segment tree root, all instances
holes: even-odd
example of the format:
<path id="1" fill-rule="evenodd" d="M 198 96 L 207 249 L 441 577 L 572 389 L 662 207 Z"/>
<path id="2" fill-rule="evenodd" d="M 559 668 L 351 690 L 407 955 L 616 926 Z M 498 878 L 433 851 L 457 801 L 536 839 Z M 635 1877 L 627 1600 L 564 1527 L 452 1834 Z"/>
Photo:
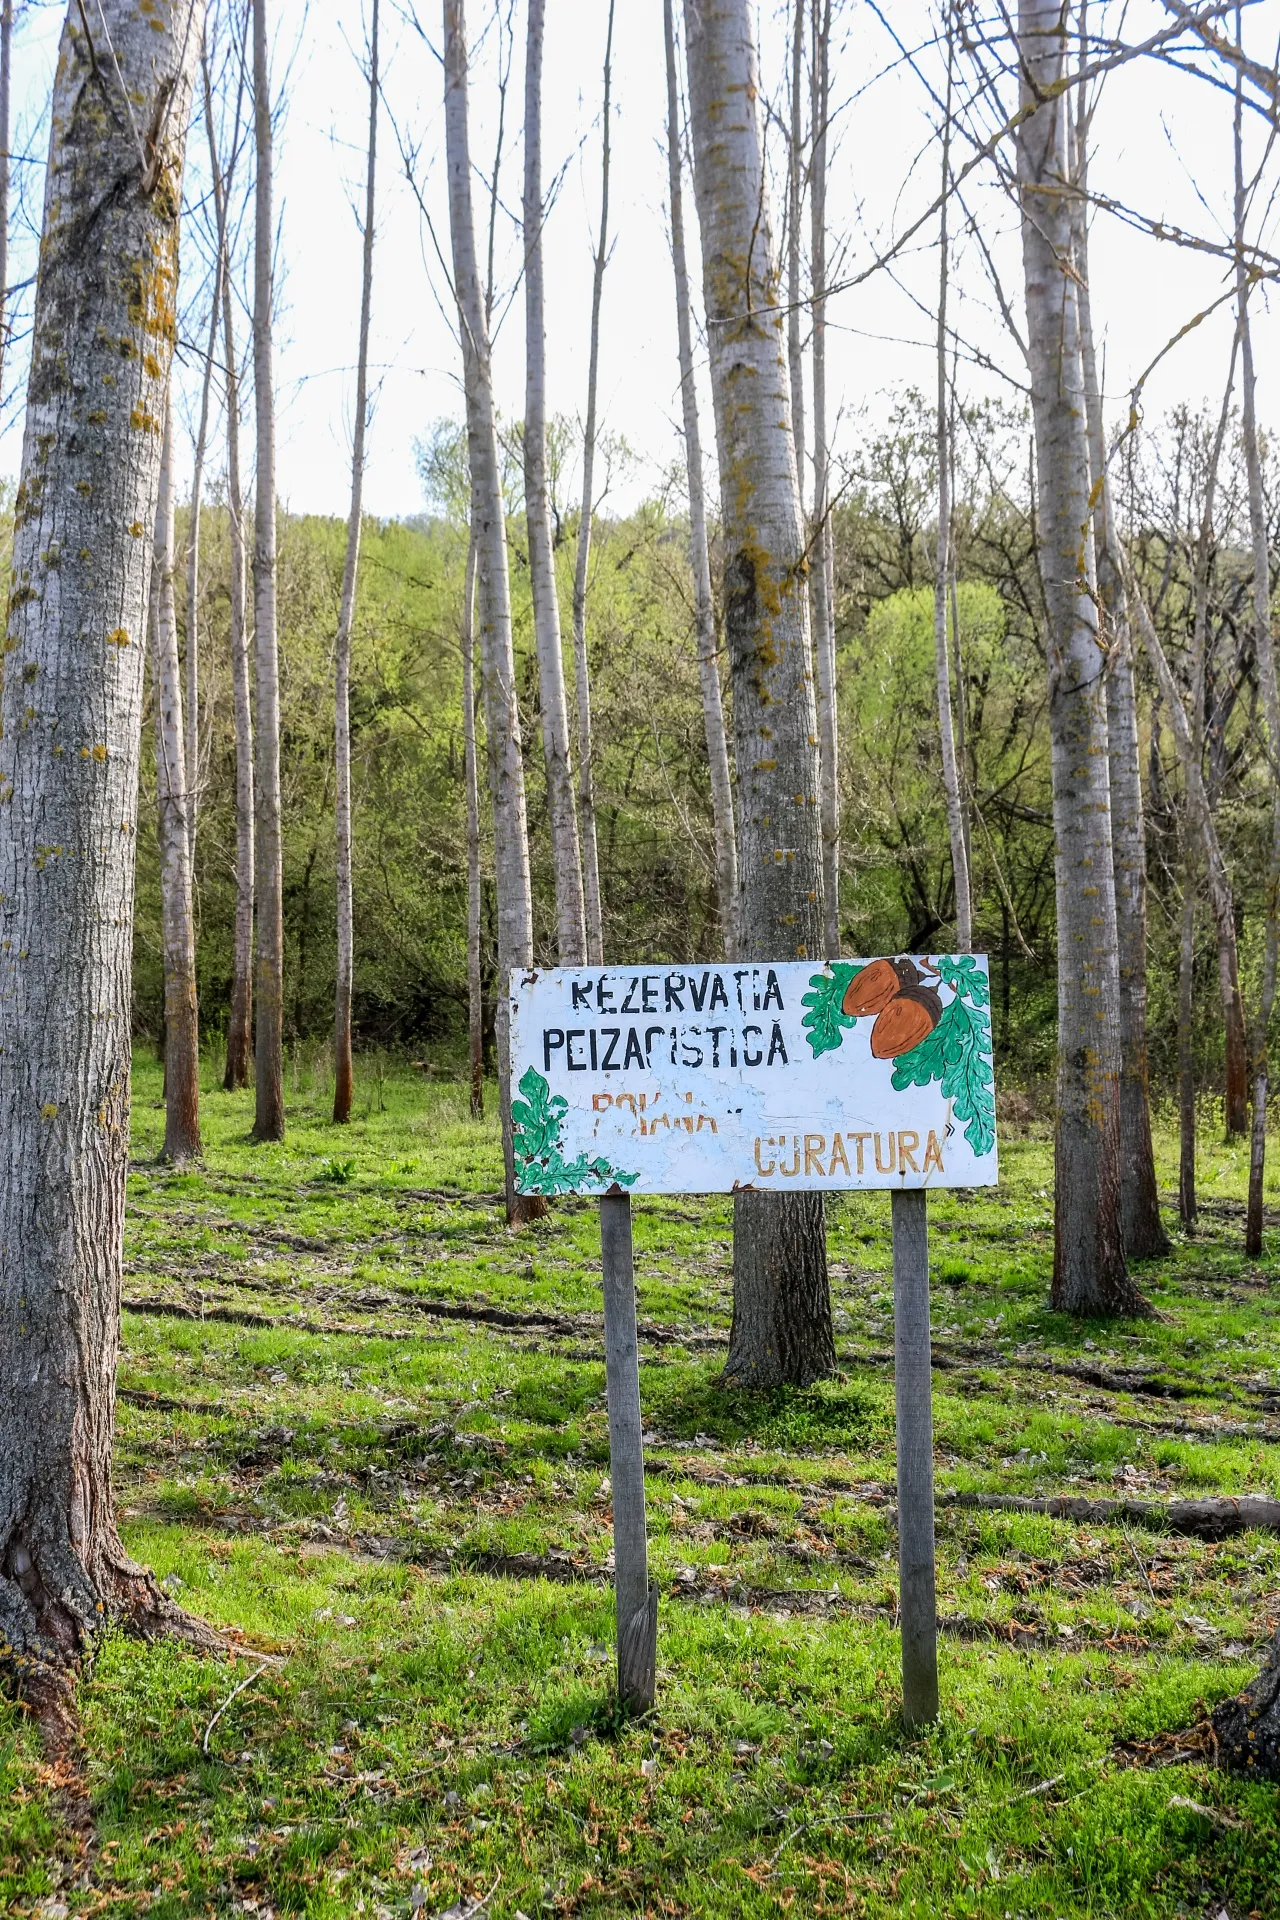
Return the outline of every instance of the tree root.
<path id="1" fill-rule="evenodd" d="M 1258 1676 L 1242 1693 L 1220 1704 L 1211 1717 L 1218 1744 L 1218 1764 L 1233 1771 L 1280 1782 L 1280 1631 L 1271 1641 Z"/>

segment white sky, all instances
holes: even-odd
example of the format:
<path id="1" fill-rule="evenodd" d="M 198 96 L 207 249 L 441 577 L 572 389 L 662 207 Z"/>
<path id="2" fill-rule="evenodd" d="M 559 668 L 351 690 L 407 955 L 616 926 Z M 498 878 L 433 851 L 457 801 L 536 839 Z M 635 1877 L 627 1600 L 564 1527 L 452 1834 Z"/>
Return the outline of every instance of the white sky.
<path id="1" fill-rule="evenodd" d="M 350 415 L 359 296 L 360 237 L 352 203 L 363 196 L 366 85 L 350 46 L 364 41 L 358 8 L 328 0 L 277 0 L 274 76 L 287 74 L 287 115 L 276 154 L 282 273 L 277 334 L 280 497 L 294 511 L 344 513 L 349 482 Z M 602 426 L 625 437 L 640 457 L 617 502 L 637 498 L 680 456 L 674 311 L 666 215 L 665 90 L 661 0 L 617 0 L 614 48 L 612 255 L 605 282 L 601 371 Z M 448 291 L 408 186 L 391 123 L 382 116 L 371 360 L 378 383 L 364 494 L 368 511 L 393 517 L 422 507 L 412 443 L 437 417 L 461 415 L 457 348 L 440 307 Z M 828 194 L 831 251 L 854 273 L 935 198 L 939 170 L 925 85 L 897 57 L 889 32 L 865 0 L 838 0 L 832 100 L 840 107 Z M 549 0 L 544 88 L 544 178 L 567 168 L 546 232 L 548 385 L 551 408 L 577 416 L 585 403 L 592 236 L 599 208 L 600 103 L 606 0 Z M 1227 94 L 1148 59 L 1109 77 L 1098 108 L 1091 186 L 1149 215 L 1219 241 L 1230 231 L 1231 101 Z M 841 415 L 836 452 L 853 453 L 862 415 L 877 423 L 894 389 L 933 382 L 930 314 L 936 277 L 935 221 L 895 266 L 830 301 L 829 395 Z M 1107 213 L 1097 216 L 1092 242 L 1093 305 L 1113 411 L 1121 412 L 1133 381 L 1176 329 L 1226 288 L 1226 262 L 1146 238 Z M 422 0 L 423 41 L 393 0 L 383 0 L 384 93 L 398 126 L 422 146 L 424 195 L 447 253 L 438 3 Z M 1225 308 L 1201 327 L 1153 375 L 1144 402 L 1152 419 L 1177 400 L 1219 399 L 1232 323 Z M 1017 350 L 1000 320 L 973 240 L 959 259 L 956 326 L 1001 368 L 1020 378 Z M 1019 252 L 1012 208 L 986 165 L 964 187 L 1020 321 Z M 472 88 L 473 158 L 489 169 L 497 111 L 491 0 L 472 0 L 469 27 L 480 44 Z M 45 96 L 61 10 L 53 5 L 27 21 L 18 36 L 14 86 L 29 120 Z M 516 217 L 521 194 L 524 8 L 517 4 L 501 198 Z M 523 412 L 523 296 L 518 290 L 496 340 L 495 375 L 500 407 L 511 417 Z M 1280 364 L 1280 327 L 1268 289 L 1254 297 L 1260 418 L 1280 417 L 1272 369 Z M 779 100 L 785 83 L 785 17 L 764 0 L 760 20 L 764 91 Z M 885 15 L 910 49 L 930 41 L 932 12 L 924 0 L 885 0 Z M 1266 63 L 1274 57 L 1275 10 L 1268 4 L 1246 11 L 1246 40 Z M 519 268 L 520 237 L 513 217 L 499 220 L 499 301 Z M 1159 0 L 1130 0 L 1123 27 L 1128 41 L 1143 38 L 1167 18 Z M 0 473 L 17 473 L 21 406 L 0 435 Z M 1251 232 L 1274 247 L 1280 222 L 1260 201 Z M 999 377 L 972 367 L 960 377 L 969 394 L 1002 389 Z M 1254 113 L 1245 118 L 1250 152 L 1260 156 L 1267 125 Z M 1090 25 L 1117 28 L 1122 8 L 1094 3 Z M 919 58 L 936 83 L 940 56 L 928 45 Z M 688 184 L 685 222 L 696 245 L 696 217 Z M 194 295 L 201 269 L 191 262 L 184 289 Z M 195 134 L 191 163 L 204 161 L 203 133 Z M 957 137 L 956 164 L 972 150 Z"/>

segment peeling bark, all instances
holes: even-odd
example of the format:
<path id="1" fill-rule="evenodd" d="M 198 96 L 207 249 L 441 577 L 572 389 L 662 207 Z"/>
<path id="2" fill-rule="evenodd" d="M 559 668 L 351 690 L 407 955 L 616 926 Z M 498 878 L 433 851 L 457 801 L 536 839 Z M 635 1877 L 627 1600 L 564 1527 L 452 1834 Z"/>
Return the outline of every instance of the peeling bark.
<path id="1" fill-rule="evenodd" d="M 176 325 L 177 249 L 184 145 L 204 6 L 165 3 L 144 14 L 120 0 L 102 0 L 115 60 L 92 46 L 78 5 L 67 10 L 56 75 L 0 712 L 0 772 L 6 829 L 0 839 L 0 1106 L 5 1144 L 0 1207 L 0 1646 L 9 1669 L 73 1661 L 111 1617 L 147 1634 L 173 1628 L 216 1639 L 180 1614 L 122 1548 L 112 1510 L 111 1468 L 128 1142 L 134 863 L 146 616 L 167 382 Z M 140 154 L 131 120 L 151 132 Z"/>
<path id="2" fill-rule="evenodd" d="M 685 16 L 695 188 L 702 238 L 704 297 L 719 454 L 726 567 L 725 617 L 732 672 L 739 803 L 742 959 L 820 958 L 825 938 L 816 715 L 809 653 L 803 517 L 793 445 L 785 343 L 758 114 L 759 78 L 748 0 L 686 0 Z M 806 1383 L 835 1369 L 821 1198 L 742 1192 L 735 1196 L 733 1323 L 726 1377 L 745 1384 Z"/>

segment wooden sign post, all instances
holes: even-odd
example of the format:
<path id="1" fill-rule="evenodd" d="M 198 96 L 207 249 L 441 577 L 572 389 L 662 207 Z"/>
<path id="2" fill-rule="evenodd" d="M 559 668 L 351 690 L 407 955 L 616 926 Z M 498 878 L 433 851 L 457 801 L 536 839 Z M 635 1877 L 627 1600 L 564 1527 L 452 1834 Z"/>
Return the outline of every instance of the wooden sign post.
<path id="1" fill-rule="evenodd" d="M 904 1718 L 909 1727 L 927 1723 L 938 1709 L 927 1225 L 928 1187 L 994 1185 L 997 1177 L 989 976 L 983 956 L 943 956 L 725 967 L 529 971 L 513 979 L 511 1011 L 512 1116 L 517 1184 L 527 1194 L 591 1193 L 600 1199 L 620 1701 L 632 1712 L 648 1711 L 655 1697 L 657 1591 L 648 1578 L 630 1193 L 788 1192 L 886 1188 L 892 1192 L 898 1496 Z"/>
<path id="2" fill-rule="evenodd" d="M 630 1197 L 618 1187 L 600 1199 L 606 1369 L 610 1448 L 610 1478 L 613 1510 L 618 1696 L 627 1711 L 638 1714 L 651 1710 L 655 1697 L 658 1588 L 648 1580 L 641 1407 Z"/>

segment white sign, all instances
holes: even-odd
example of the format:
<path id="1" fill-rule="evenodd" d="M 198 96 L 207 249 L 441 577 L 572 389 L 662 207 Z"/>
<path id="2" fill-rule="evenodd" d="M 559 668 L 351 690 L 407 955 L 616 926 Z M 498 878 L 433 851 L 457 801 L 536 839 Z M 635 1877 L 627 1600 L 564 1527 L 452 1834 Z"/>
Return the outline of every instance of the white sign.
<path id="1" fill-rule="evenodd" d="M 989 974 L 986 957 L 937 955 L 834 962 L 531 971 L 512 976 L 512 1112 L 517 1186 L 526 1193 L 666 1192 L 785 1191 L 994 1185 L 997 1175 Z"/>

